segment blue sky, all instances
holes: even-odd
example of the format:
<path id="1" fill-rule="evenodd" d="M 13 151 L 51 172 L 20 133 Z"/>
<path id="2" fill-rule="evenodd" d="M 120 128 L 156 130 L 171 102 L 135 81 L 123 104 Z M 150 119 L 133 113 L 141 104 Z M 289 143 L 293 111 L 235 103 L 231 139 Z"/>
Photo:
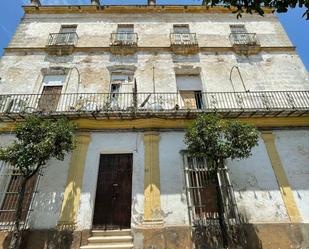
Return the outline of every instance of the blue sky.
<path id="1" fill-rule="evenodd" d="M 300 56 L 308 71 L 309 69 L 309 19 L 307 22 L 302 16 L 305 10 L 297 8 L 299 9 L 291 9 L 288 13 L 280 14 L 279 18 L 293 43 L 295 45 Z M 29 0 L 0 0 L 0 56 L 3 52 L 3 48 L 5 48 L 13 35 L 23 13 L 21 6 L 29 3 Z M 42 4 L 88 4 L 91 0 L 42 0 Z M 157 4 L 200 4 L 202 0 L 157 0 Z M 146 4 L 147 0 L 104 0 L 104 4 Z"/>

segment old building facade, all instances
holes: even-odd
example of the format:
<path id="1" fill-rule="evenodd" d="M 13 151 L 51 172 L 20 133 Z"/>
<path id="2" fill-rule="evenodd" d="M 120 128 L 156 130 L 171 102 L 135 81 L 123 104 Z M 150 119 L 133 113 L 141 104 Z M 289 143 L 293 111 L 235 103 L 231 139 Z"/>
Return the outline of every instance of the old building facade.
<path id="1" fill-rule="evenodd" d="M 101 6 L 95 1 L 90 5 L 52 6 L 33 1 L 32 5 L 24 7 L 25 14 L 15 34 L 0 61 L 0 145 L 5 146 L 14 140 L 14 126 L 31 112 L 46 117 L 68 116 L 77 126 L 77 148 L 61 162 L 52 159 L 31 186 L 24 219 L 27 230 L 24 248 L 30 249 L 49 248 L 132 248 L 136 249 L 209 248 L 222 248 L 222 228 L 218 223 L 218 205 L 215 192 L 221 191 L 225 219 L 243 223 L 243 235 L 238 244 L 242 248 L 309 248 L 309 116 L 309 75 L 277 18 L 267 10 L 265 16 L 245 15 L 240 19 L 222 7 L 207 8 L 203 6 L 159 6 L 154 3 L 143 6 Z M 225 118 L 237 119 L 255 125 L 260 131 L 259 146 L 253 149 L 253 156 L 246 160 L 226 161 L 227 170 L 219 176 L 222 186 L 214 186 L 207 170 L 207 165 L 187 155 L 184 140 L 185 129 L 200 112 L 219 113 Z M 6 248 L 15 205 L 18 177 L 10 167 L 1 163 L 0 175 L 0 248 Z M 202 228 L 202 235 L 193 231 Z M 202 240 L 206 235 L 209 239 L 207 243 Z"/>

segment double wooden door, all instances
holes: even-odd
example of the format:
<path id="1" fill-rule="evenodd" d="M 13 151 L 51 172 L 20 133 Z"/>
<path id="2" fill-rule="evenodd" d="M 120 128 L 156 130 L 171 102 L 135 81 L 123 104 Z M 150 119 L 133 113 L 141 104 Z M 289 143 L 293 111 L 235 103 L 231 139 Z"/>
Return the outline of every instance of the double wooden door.
<path id="1" fill-rule="evenodd" d="M 93 229 L 117 229 L 130 228 L 131 218 L 131 206 L 132 184 L 132 162 L 133 164 L 132 154 L 101 154 L 100 159 L 96 194 L 93 224 Z"/>

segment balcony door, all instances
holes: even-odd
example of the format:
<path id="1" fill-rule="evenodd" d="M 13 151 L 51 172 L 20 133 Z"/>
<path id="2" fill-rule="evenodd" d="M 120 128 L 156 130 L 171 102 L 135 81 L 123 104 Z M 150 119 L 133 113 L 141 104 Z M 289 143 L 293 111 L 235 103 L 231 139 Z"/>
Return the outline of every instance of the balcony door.
<path id="1" fill-rule="evenodd" d="M 245 25 L 230 25 L 231 32 L 233 39 L 236 44 L 246 44 L 247 42 L 248 37 L 246 27 L 245 29 Z"/>
<path id="2" fill-rule="evenodd" d="M 43 88 L 42 93 L 39 100 L 38 107 L 39 110 L 45 112 L 52 112 L 56 111 L 58 106 L 62 90 L 63 85 L 65 80 L 66 75 L 46 75 L 43 80 Z"/>
<path id="3" fill-rule="evenodd" d="M 77 27 L 77 25 L 62 25 L 60 29 L 59 34 L 57 37 L 57 45 L 68 45 L 74 43 L 74 35 L 76 31 Z"/>
<path id="4" fill-rule="evenodd" d="M 179 92 L 181 99 L 180 108 L 185 109 L 201 109 L 203 108 L 202 87 L 202 83 L 199 75 L 176 75 L 176 78 L 177 88 Z"/>
<path id="5" fill-rule="evenodd" d="M 181 24 L 179 25 L 175 25 L 173 26 L 174 38 L 174 42 L 177 44 L 185 44 L 190 42 L 191 41 L 189 25 L 185 24 Z"/>
<path id="6" fill-rule="evenodd" d="M 133 42 L 134 30 L 134 25 L 126 24 L 119 24 L 117 28 L 117 40 L 126 43 L 131 43 Z"/>
<path id="7" fill-rule="evenodd" d="M 111 104 L 111 108 L 117 110 L 115 109 L 121 110 L 125 109 L 131 106 L 132 102 L 133 80 L 134 77 L 133 72 L 129 71 L 123 71 L 121 72 L 113 72 L 111 76 L 111 84 L 110 89 L 111 97 L 110 95 Z"/>
<path id="8" fill-rule="evenodd" d="M 93 229 L 121 229 L 130 228 L 131 220 L 132 171 L 132 167 L 133 161 L 132 154 L 101 154 L 100 158 L 95 203 L 93 222 Z"/>

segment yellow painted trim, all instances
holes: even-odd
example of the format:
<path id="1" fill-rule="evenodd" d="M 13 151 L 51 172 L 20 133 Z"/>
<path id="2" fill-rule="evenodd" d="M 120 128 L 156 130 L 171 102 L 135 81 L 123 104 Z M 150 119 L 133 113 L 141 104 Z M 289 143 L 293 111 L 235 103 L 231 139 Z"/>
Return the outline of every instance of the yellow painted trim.
<path id="1" fill-rule="evenodd" d="M 185 119 L 187 118 L 175 119 L 152 118 L 136 119 L 107 119 L 97 120 L 91 119 L 82 118 L 71 121 L 77 124 L 78 129 L 87 130 L 94 130 L 127 129 L 182 129 L 186 128 L 191 124 L 193 119 Z M 269 128 L 292 127 L 309 127 L 309 117 L 279 117 L 275 118 L 241 118 L 235 119 L 250 124 L 259 128 Z M 15 130 L 16 122 L 4 122 L 0 124 L 0 132 L 9 132 Z"/>
<path id="2" fill-rule="evenodd" d="M 285 206 L 291 222 L 301 222 L 302 220 L 301 216 L 294 198 L 293 192 L 291 188 L 286 175 L 280 159 L 280 157 L 276 148 L 275 142 L 275 138 L 274 134 L 270 131 L 266 132 L 262 132 L 262 137 L 264 141 L 268 155 L 270 159 L 280 190 Z"/>
<path id="3" fill-rule="evenodd" d="M 161 129 L 181 129 L 186 128 L 192 123 L 192 119 L 171 119 L 150 118 L 146 119 L 120 120 L 119 119 L 109 120 L 100 120 L 80 119 L 76 120 L 79 129 L 130 129 L 134 128 L 139 129 L 155 129 L 153 128 Z M 248 123 L 260 128 L 279 127 L 292 127 L 309 126 L 309 117 L 288 117 L 284 118 L 242 118 L 236 119 L 240 121 Z"/>
<path id="4" fill-rule="evenodd" d="M 160 177 L 159 154 L 159 145 L 160 137 L 159 133 L 155 132 L 145 132 L 144 135 L 144 222 L 157 222 L 162 220 L 161 213 L 160 190 Z"/>
<path id="5" fill-rule="evenodd" d="M 87 154 L 88 148 L 91 138 L 89 133 L 83 133 L 77 135 L 76 140 L 76 147 L 72 154 L 68 174 L 67 181 L 65 189 L 64 194 L 58 227 L 61 229 L 74 229 L 80 200 L 80 195 L 82 186 L 84 171 L 85 162 Z"/>
<path id="6" fill-rule="evenodd" d="M 231 13 L 237 9 L 233 8 L 228 9 L 223 6 L 217 6 L 211 7 L 199 5 L 189 5 L 185 6 L 177 5 L 156 5 L 152 6 L 144 5 L 125 5 L 103 6 L 99 7 L 91 5 L 63 5 L 59 6 L 53 5 L 47 5 L 38 7 L 32 6 L 23 6 L 25 14 L 34 14 L 38 13 L 53 14 L 83 13 L 122 13 L 120 14 L 129 13 L 227 13 Z M 269 8 L 262 8 L 266 14 L 272 14 L 273 9 Z M 259 14 L 253 14 L 257 16 Z"/>

